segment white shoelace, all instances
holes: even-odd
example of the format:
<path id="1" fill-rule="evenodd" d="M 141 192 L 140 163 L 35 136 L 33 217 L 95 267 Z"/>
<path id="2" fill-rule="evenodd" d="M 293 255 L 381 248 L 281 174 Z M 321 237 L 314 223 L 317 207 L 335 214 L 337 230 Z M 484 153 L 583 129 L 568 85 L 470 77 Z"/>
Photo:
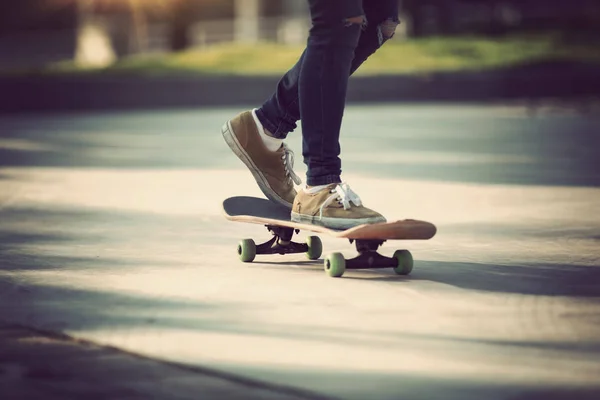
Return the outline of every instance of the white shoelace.
<path id="1" fill-rule="evenodd" d="M 333 202 L 337 200 L 339 204 L 343 205 L 344 210 L 351 208 L 351 202 L 356 206 L 361 206 L 362 202 L 359 196 L 354 192 L 352 190 L 347 183 L 340 183 L 335 188 L 330 191 L 331 195 L 324 201 L 320 208 L 320 217 L 322 217 L 323 212 L 324 208 L 331 204 Z"/>
<path id="2" fill-rule="evenodd" d="M 286 172 L 286 176 L 289 176 L 297 185 L 301 185 L 302 181 L 296 174 L 293 169 L 295 159 L 294 152 L 283 142 L 284 153 L 281 158 L 282 158 L 284 166 Z"/>

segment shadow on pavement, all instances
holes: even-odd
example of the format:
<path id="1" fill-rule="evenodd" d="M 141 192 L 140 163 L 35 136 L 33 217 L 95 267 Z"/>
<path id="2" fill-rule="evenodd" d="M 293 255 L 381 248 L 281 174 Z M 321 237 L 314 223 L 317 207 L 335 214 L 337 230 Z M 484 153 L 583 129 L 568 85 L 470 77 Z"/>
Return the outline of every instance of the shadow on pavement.
<path id="1" fill-rule="evenodd" d="M 561 265 L 549 264 L 505 265 L 494 265 L 475 263 L 445 262 L 418 260 L 416 266 L 411 275 L 404 277 L 382 272 L 374 277 L 370 269 L 368 276 L 346 276 L 342 279 L 356 279 L 360 280 L 404 283 L 408 281 L 428 281 L 451 285 L 465 289 L 500 293 L 547 296 L 596 297 L 600 296 L 600 265 L 594 266 Z"/>
<path id="2" fill-rule="evenodd" d="M 600 265 L 592 266 L 563 265 L 555 264 L 495 265 L 477 263 L 445 262 L 418 260 L 414 271 L 408 276 L 398 276 L 384 269 L 378 270 L 368 269 L 352 271 L 355 275 L 346 274 L 342 279 L 404 284 L 410 281 L 428 281 L 451 285 L 465 289 L 491 292 L 546 296 L 600 297 Z M 252 263 L 256 267 L 281 270 L 292 266 L 317 273 L 323 273 L 322 260 L 285 262 L 259 260 Z"/>
<path id="3" fill-rule="evenodd" d="M 600 120 L 594 117 L 550 114 L 531 117 L 465 105 L 461 107 L 409 106 L 349 107 L 342 136 L 344 170 L 379 177 L 491 184 L 582 186 L 600 187 Z M 51 167 L 149 169 L 170 168 L 243 168 L 221 139 L 220 125 L 241 110 L 216 109 L 210 112 L 203 110 L 53 115 L 0 117 L 0 167 Z M 300 132 L 293 132 L 288 138 L 292 148 L 301 149 Z"/>
<path id="4" fill-rule="evenodd" d="M 134 294 L 116 291 L 80 289 L 54 282 L 48 285 L 43 283 L 22 285 L 15 281 L 0 279 L 0 298 L 3 304 L 0 320 L 52 331 L 82 331 L 86 332 L 103 331 L 127 336 L 127 332 L 144 332 L 145 337 L 184 331 L 277 339 L 295 340 L 354 346 L 363 346 L 367 343 L 370 348 L 391 349 L 402 349 L 408 341 L 423 348 L 433 345 L 460 343 L 479 345 L 503 346 L 507 349 L 523 348 L 543 350 L 562 350 L 572 352 L 599 352 L 600 346 L 597 341 L 536 341 L 516 339 L 509 340 L 457 337 L 441 332 L 437 335 L 401 333 L 402 341 L 397 338 L 401 334 L 392 330 L 381 331 L 364 329 L 358 325 L 352 333 L 343 328 L 304 325 L 291 327 L 274 321 L 255 323 L 234 317 L 249 307 L 238 301 L 214 303 L 170 296 Z M 395 277 L 397 282 L 406 282 L 405 278 Z M 448 274 L 446 279 L 454 275 Z"/>
<path id="5" fill-rule="evenodd" d="M 411 279 L 426 280 L 453 285 L 460 288 L 493 292 L 551 296 L 592 297 L 600 296 L 600 265 L 592 266 L 558 265 L 553 264 L 503 265 L 489 265 L 473 263 L 455 263 L 424 261 L 419 263 L 419 268 Z"/>

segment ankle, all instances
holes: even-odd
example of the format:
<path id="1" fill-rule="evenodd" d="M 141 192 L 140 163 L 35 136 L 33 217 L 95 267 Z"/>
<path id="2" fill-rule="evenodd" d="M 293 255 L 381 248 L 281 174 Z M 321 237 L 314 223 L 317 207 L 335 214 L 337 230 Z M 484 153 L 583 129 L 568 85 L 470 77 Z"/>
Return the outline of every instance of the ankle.
<path id="1" fill-rule="evenodd" d="M 252 110 L 252 115 L 263 143 L 268 150 L 273 151 L 277 151 L 281 146 L 283 139 L 278 138 L 274 137 L 272 133 L 265 128 L 263 126 L 261 122 L 256 113 L 256 109 Z"/>
<path id="2" fill-rule="evenodd" d="M 263 130 L 264 134 L 270 138 L 277 139 L 269 130 L 263 127 Z M 279 140 L 281 140 L 280 138 Z"/>

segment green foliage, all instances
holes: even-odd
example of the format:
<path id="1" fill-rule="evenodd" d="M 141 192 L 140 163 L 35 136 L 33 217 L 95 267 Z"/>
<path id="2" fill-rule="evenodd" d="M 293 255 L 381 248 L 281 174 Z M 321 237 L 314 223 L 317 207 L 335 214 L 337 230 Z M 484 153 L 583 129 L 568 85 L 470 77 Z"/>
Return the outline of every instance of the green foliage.
<path id="1" fill-rule="evenodd" d="M 356 75 L 391 74 L 410 74 L 449 71 L 482 70 L 542 62 L 563 61 L 576 61 L 600 63 L 600 56 L 595 43 L 579 44 L 565 43 L 557 36 L 548 35 L 540 36 L 524 36 L 520 35 L 494 39 L 477 37 L 429 38 L 406 40 L 394 40 L 387 43 L 360 68 Z M 295 63 L 303 50 L 302 46 L 288 46 L 271 43 L 262 43 L 255 45 L 228 43 L 214 46 L 203 49 L 163 55 L 130 57 L 120 60 L 108 68 L 96 69 L 82 69 L 71 62 L 55 64 L 45 69 L 42 73 L 61 74 L 71 74 L 75 73 L 98 74 L 123 73 L 145 75 L 224 74 L 249 75 L 281 75 Z"/>

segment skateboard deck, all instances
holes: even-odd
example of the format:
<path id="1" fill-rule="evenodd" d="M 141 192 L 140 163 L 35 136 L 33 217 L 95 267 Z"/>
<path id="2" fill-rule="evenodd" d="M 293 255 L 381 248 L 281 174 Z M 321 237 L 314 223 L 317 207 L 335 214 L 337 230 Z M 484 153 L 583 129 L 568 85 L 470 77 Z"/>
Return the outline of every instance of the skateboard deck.
<path id="1" fill-rule="evenodd" d="M 223 203 L 223 209 L 227 219 L 235 221 L 265 225 L 271 225 L 327 234 L 337 238 L 358 239 L 405 240 L 427 240 L 433 237 L 437 230 L 434 224 L 424 221 L 408 219 L 382 223 L 366 224 L 343 230 L 330 229 L 322 226 L 304 223 L 298 223 L 291 220 L 289 209 L 265 199 L 243 196 L 227 198 Z"/>
<path id="2" fill-rule="evenodd" d="M 251 239 L 243 239 L 238 245 L 237 252 L 242 262 L 252 262 L 257 254 L 276 254 L 305 253 L 310 260 L 317 260 L 322 255 L 322 242 L 317 236 L 309 236 L 304 244 L 291 241 L 293 235 L 301 230 L 325 234 L 338 238 L 344 238 L 355 244 L 359 255 L 351 259 L 345 259 L 341 253 L 331 253 L 324 260 L 324 270 L 331 277 L 341 277 L 346 269 L 391 268 L 399 275 L 408 275 L 413 269 L 413 255 L 407 250 L 397 250 L 391 258 L 377 253 L 377 249 L 388 240 L 427 240 L 435 236 L 437 229 L 431 222 L 409 219 L 381 223 L 360 225 L 344 230 L 336 230 L 313 224 L 295 222 L 291 220 L 291 210 L 265 199 L 246 196 L 236 196 L 225 199 L 222 206 L 225 218 L 232 221 L 265 225 L 273 236 L 269 241 L 258 245 Z"/>

